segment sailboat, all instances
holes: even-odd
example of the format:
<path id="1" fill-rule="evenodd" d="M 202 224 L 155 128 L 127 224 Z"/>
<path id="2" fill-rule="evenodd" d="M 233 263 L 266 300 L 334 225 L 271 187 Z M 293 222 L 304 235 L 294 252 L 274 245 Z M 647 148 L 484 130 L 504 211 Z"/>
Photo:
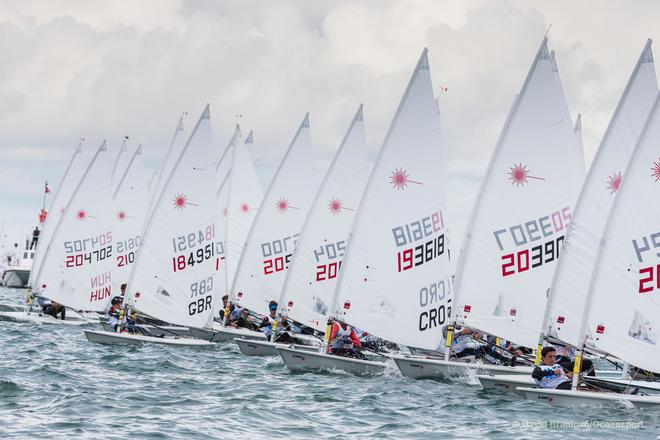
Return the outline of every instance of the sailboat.
<path id="1" fill-rule="evenodd" d="M 216 162 L 208 158 L 214 156 L 214 145 L 208 104 L 201 115 L 186 144 L 179 154 L 169 175 L 164 177 L 162 189 L 140 234 L 142 240 L 128 282 L 126 303 L 141 313 L 166 322 L 186 327 L 204 327 L 212 318 L 212 311 L 218 298 L 219 289 L 216 280 L 216 275 L 220 267 L 220 259 L 217 255 L 215 230 L 218 216 L 216 205 Z M 132 333 L 85 330 L 85 335 L 90 342 L 113 344 L 137 344 L 150 343 L 192 346 L 209 345 L 208 341 L 175 337 L 157 337 Z"/>
<path id="2" fill-rule="evenodd" d="M 517 391 L 523 393 L 526 398 L 561 406 L 582 404 L 593 405 L 617 404 L 624 402 L 639 407 L 660 406 L 660 396 L 651 396 L 588 390 L 579 384 L 580 360 L 586 351 L 613 356 L 631 365 L 656 373 L 660 372 L 660 349 L 658 345 L 660 322 L 660 307 L 655 296 L 660 290 L 660 258 L 657 227 L 660 209 L 654 201 L 660 199 L 660 94 L 656 94 L 654 104 L 630 159 L 624 171 L 624 176 L 608 217 L 590 278 L 585 304 L 579 324 L 578 346 L 580 350 L 576 358 L 572 389 L 566 390 L 518 387 Z"/>
<path id="3" fill-rule="evenodd" d="M 97 151 L 72 193 L 71 197 L 65 206 L 59 221 L 53 229 L 51 238 L 47 243 L 40 266 L 34 277 L 34 289 L 38 295 L 60 303 L 70 311 L 66 320 L 59 320 L 32 310 L 31 303 L 22 316 L 13 318 L 27 321 L 59 323 L 81 325 L 89 322 L 88 317 L 79 311 L 103 311 L 111 299 L 112 245 L 112 217 L 110 205 L 111 187 L 108 154 L 105 140 Z M 72 312 L 78 315 L 72 317 Z"/>
<path id="4" fill-rule="evenodd" d="M 445 216 L 447 188 L 446 156 L 440 136 L 440 120 L 434 97 L 427 51 L 423 49 L 388 131 L 365 188 L 351 230 L 334 297 L 329 307 L 330 320 L 344 322 L 378 337 L 398 344 L 429 349 L 437 347 L 443 325 L 449 319 L 452 293 L 448 246 L 449 242 Z M 285 348 L 277 348 L 289 369 L 339 369 L 358 374 L 380 373 L 387 367 L 384 362 L 335 356 L 324 352 L 307 354 Z"/>
<path id="5" fill-rule="evenodd" d="M 86 155 L 83 147 L 84 139 L 81 139 L 68 163 L 60 184 L 54 193 L 48 213 L 41 229 L 32 265 L 30 276 L 28 283 L 29 288 L 37 287 L 34 282 L 36 274 L 38 273 L 43 260 L 43 256 L 47 247 L 51 240 L 53 231 L 60 220 L 65 208 L 82 176 L 89 164 L 89 155 Z"/>
<path id="6" fill-rule="evenodd" d="M 243 176 L 239 173 L 249 171 L 243 168 L 233 173 L 233 158 L 236 147 L 243 143 L 241 128 L 237 123 L 232 137 L 219 160 L 216 169 L 217 188 L 216 193 L 216 206 L 218 210 L 217 237 L 216 243 L 217 253 L 221 261 L 217 281 L 220 291 L 220 296 L 224 297 L 228 291 L 228 278 L 234 275 L 228 275 L 227 258 L 227 228 L 230 212 L 230 182 L 232 175 L 241 180 Z M 222 303 L 218 301 L 213 311 L 213 321 L 209 321 L 205 328 L 191 328 L 190 332 L 194 337 L 214 342 L 226 342 L 232 340 L 236 336 L 250 337 L 255 336 L 263 337 L 263 335 L 243 329 L 226 328 L 220 323 L 225 311 Z"/>
<path id="7" fill-rule="evenodd" d="M 309 214 L 302 228 L 278 302 L 278 310 L 275 321 L 279 323 L 282 317 L 303 324 L 321 334 L 325 331 L 329 310 L 343 258 L 349 233 L 370 169 L 364 133 L 363 108 L 360 104 L 312 203 Z M 236 341 L 243 354 L 250 355 L 278 355 L 277 346 L 289 346 L 285 344 L 272 342 L 272 334 L 270 342 Z M 308 344 L 296 344 L 298 349 L 319 351 L 313 335 L 305 340 L 300 341 Z"/>
<path id="8" fill-rule="evenodd" d="M 114 255 L 115 265 L 112 278 L 113 291 L 117 296 L 125 289 L 131 269 L 137 255 L 141 240 L 140 233 L 143 226 L 148 205 L 148 182 L 144 166 L 142 149 L 140 144 L 131 156 L 129 162 L 114 191 L 112 198 L 114 221 L 113 233 L 114 245 Z"/>
<path id="9" fill-rule="evenodd" d="M 492 156 L 467 228 L 456 272 L 456 296 L 453 303 L 452 321 L 526 347 L 535 347 L 547 294 L 584 174 L 582 150 L 574 129 L 562 88 L 557 66 L 544 37 L 521 90 L 512 107 Z M 445 359 L 395 359 L 404 377 L 444 377 L 464 374 L 468 369 L 506 374 L 531 373 L 531 367 L 497 365 L 449 360 L 453 329 L 450 325 L 445 344 Z"/>
<path id="10" fill-rule="evenodd" d="M 586 296 L 604 228 L 622 180 L 623 167 L 627 164 L 653 104 L 658 88 L 650 40 L 644 46 L 605 132 L 580 194 L 569 230 L 565 237 L 563 252 L 555 273 L 543 319 L 537 352 L 546 337 L 554 339 L 575 347 L 579 345 L 580 319 L 584 312 Z M 515 390 L 516 386 L 527 385 L 533 386 L 534 382 L 530 376 L 522 378 L 501 377 L 497 376 L 478 377 L 483 387 Z M 612 377 L 611 382 L 628 381 L 630 380 Z M 647 389 L 653 384 L 637 383 Z M 598 372 L 599 379 L 605 372 Z"/>
<path id="11" fill-rule="evenodd" d="M 269 302 L 278 298 L 283 284 L 300 231 L 321 181 L 324 169 L 319 169 L 316 154 L 312 147 L 308 114 L 306 114 L 285 154 L 256 214 L 246 238 L 229 292 L 229 304 L 248 309 L 252 313 L 262 316 L 269 315 Z M 215 329 L 214 340 L 223 341 L 234 339 L 238 330 L 227 326 Z M 245 332 L 249 337 L 265 340 L 266 336 L 260 332 Z"/>

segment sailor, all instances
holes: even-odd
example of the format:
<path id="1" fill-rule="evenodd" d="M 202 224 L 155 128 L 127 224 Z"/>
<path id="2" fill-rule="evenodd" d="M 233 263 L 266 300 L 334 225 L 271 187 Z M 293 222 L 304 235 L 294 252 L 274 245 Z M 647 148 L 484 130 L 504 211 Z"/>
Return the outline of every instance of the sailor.
<path id="1" fill-rule="evenodd" d="M 452 341 L 451 354 L 456 358 L 464 358 L 468 356 L 473 356 L 477 359 L 486 359 L 487 361 L 515 366 L 517 362 L 517 356 L 508 357 L 502 354 L 496 347 L 491 344 L 492 349 L 487 349 L 482 342 L 483 336 L 481 332 L 472 329 L 468 327 L 463 327 L 458 330 L 458 326 L 455 335 Z M 442 330 L 446 337 L 447 326 Z M 487 336 L 486 341 L 489 341 Z"/>
<path id="2" fill-rule="evenodd" d="M 557 344 L 551 345 L 556 351 L 556 362 L 560 365 L 567 371 L 574 371 L 575 363 L 574 361 L 575 357 L 575 349 L 570 346 L 565 346 Z M 595 369 L 591 360 L 583 357 L 582 360 L 580 371 L 589 376 L 595 376 Z"/>
<path id="3" fill-rule="evenodd" d="M 251 321 L 249 317 L 249 313 L 248 309 L 243 308 L 240 315 L 238 319 L 232 321 L 230 325 L 237 328 L 246 328 L 250 330 L 257 331 L 257 326 Z"/>
<path id="4" fill-rule="evenodd" d="M 571 380 L 573 376 L 572 372 L 565 373 L 564 368 L 556 362 L 556 348 L 548 346 L 543 348 L 541 352 L 542 364 L 534 368 L 532 373 L 532 377 L 541 388 L 545 388 L 562 389 L 566 390 L 571 389 Z"/>
<path id="5" fill-rule="evenodd" d="M 113 330 L 117 331 L 117 328 L 121 322 L 120 321 L 121 314 L 122 304 L 121 300 L 114 297 L 111 303 L 111 306 L 107 313 L 108 317 L 107 323 L 112 326 Z"/>
<path id="6" fill-rule="evenodd" d="M 360 350 L 362 348 L 362 344 L 357 334 L 353 328 L 344 322 L 333 322 L 329 340 L 332 355 L 334 355 L 364 359 L 364 356 Z"/>
<path id="7" fill-rule="evenodd" d="M 44 314 L 51 316 L 57 319 L 57 315 L 59 314 L 62 320 L 65 320 L 66 314 L 66 310 L 64 306 L 54 301 L 50 301 L 46 304 L 42 305 L 42 310 Z"/>
<path id="8" fill-rule="evenodd" d="M 40 231 L 38 227 L 35 227 L 35 228 L 32 235 L 32 241 L 30 246 L 30 250 L 32 250 L 34 248 L 36 248 L 38 241 L 40 233 Z"/>
<path id="9" fill-rule="evenodd" d="M 268 337 L 270 337 L 272 330 L 272 325 L 276 318 L 278 305 L 276 301 L 272 300 L 269 303 L 269 315 L 265 316 L 259 326 L 258 329 L 262 332 Z"/>
<path id="10" fill-rule="evenodd" d="M 113 297 L 112 302 L 113 305 L 116 301 L 117 302 L 120 304 L 120 307 L 123 303 L 124 298 L 127 285 L 126 283 L 125 283 L 120 286 L 120 295 L 118 296 Z"/>

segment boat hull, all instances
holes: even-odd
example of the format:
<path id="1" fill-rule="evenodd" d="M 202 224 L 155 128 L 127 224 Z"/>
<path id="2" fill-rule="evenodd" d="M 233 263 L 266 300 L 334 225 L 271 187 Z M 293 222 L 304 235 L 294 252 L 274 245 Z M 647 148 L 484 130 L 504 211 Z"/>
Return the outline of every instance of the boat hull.
<path id="1" fill-rule="evenodd" d="M 536 387 L 536 383 L 531 376 L 525 375 L 478 375 L 477 378 L 481 384 L 483 389 L 488 390 L 496 390 L 506 392 L 517 392 L 516 387 Z M 608 377 L 601 377 L 598 373 L 593 379 L 607 384 L 616 385 L 626 388 L 638 388 L 640 392 L 650 395 L 656 395 L 660 396 L 660 383 Z"/>
<path id="2" fill-rule="evenodd" d="M 551 405 L 567 407 L 578 406 L 610 406 L 633 405 L 640 408 L 660 408 L 660 396 L 631 395 L 606 392 L 579 391 L 550 389 L 545 389 L 530 387 L 517 387 L 517 392 L 522 394 L 528 400 L 545 402 Z"/>
<path id="3" fill-rule="evenodd" d="M 191 335 L 195 338 L 201 339 L 216 343 L 220 343 L 229 342 L 239 337 L 245 339 L 262 340 L 266 342 L 267 338 L 263 333 L 240 328 L 225 327 L 219 326 L 214 326 L 213 330 L 209 329 L 204 329 L 190 328 Z"/>
<path id="4" fill-rule="evenodd" d="M 4 286 L 14 288 L 21 288 L 26 287 L 29 279 L 30 271 L 29 269 L 7 269 L 4 273 L 2 281 Z"/>
<path id="5" fill-rule="evenodd" d="M 331 355 L 323 353 L 306 351 L 287 347 L 277 347 L 278 351 L 288 369 L 292 371 L 311 371 L 334 370 L 342 370 L 354 374 L 359 375 L 378 374 L 383 372 L 386 368 L 386 363 L 372 361 L 349 358 Z"/>
<path id="6" fill-rule="evenodd" d="M 144 325 L 140 324 L 139 326 L 156 335 L 171 336 L 188 337 L 192 336 L 189 328 L 185 327 L 175 326 L 160 326 L 156 327 L 151 325 L 146 324 Z M 114 332 L 113 326 L 106 322 L 102 322 L 101 324 L 104 331 L 110 332 Z"/>
<path id="7" fill-rule="evenodd" d="M 92 320 L 85 319 L 78 317 L 67 317 L 65 320 L 57 319 L 51 316 L 36 312 L 27 313 L 26 311 L 4 311 L 0 313 L 0 320 L 11 321 L 15 322 L 45 324 L 68 325 L 78 326 L 90 324 L 97 322 Z"/>
<path id="8" fill-rule="evenodd" d="M 214 346 L 212 342 L 197 339 L 172 337 L 156 337 L 133 334 L 91 330 L 84 330 L 84 334 L 89 342 L 110 345 L 134 345 L 155 344 L 175 346 Z"/>
<path id="9" fill-rule="evenodd" d="M 274 343 L 267 341 L 251 340 L 249 339 L 235 338 L 234 341 L 239 347 L 241 353 L 247 356 L 278 356 L 278 347 L 289 347 L 293 346 L 295 349 L 305 351 L 319 351 L 319 345 L 310 345 Z"/>
<path id="10" fill-rule="evenodd" d="M 443 379 L 448 379 L 465 376 L 466 374 L 473 373 L 511 374 L 512 375 L 525 374 L 530 375 L 532 371 L 532 367 L 518 366 L 514 367 L 467 362 L 447 361 L 440 359 L 430 359 L 406 356 L 392 355 L 392 357 L 403 376 L 418 379 L 430 378 Z"/>

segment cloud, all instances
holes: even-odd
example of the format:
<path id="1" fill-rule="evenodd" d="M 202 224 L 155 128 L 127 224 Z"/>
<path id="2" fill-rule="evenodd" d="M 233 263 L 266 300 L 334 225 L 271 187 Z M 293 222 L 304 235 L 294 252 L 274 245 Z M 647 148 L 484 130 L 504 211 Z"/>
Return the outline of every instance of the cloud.
<path id="1" fill-rule="evenodd" d="M 111 148 L 117 148 L 125 134 L 143 143 L 148 162 L 154 168 L 166 149 L 176 121 L 183 111 L 192 112 L 187 122 L 190 127 L 206 102 L 210 102 L 218 149 L 227 143 L 238 113 L 245 129 L 254 128 L 263 173 L 271 175 L 305 112 L 310 111 L 314 142 L 327 160 L 340 141 L 358 104 L 364 102 L 368 142 L 372 155 L 377 151 L 421 49 L 428 46 L 432 72 L 440 101 L 446 145 L 450 153 L 450 168 L 459 194 L 464 180 L 475 181 L 482 173 L 515 94 L 519 90 L 542 37 L 551 22 L 550 35 L 572 113 L 583 112 L 586 155 L 591 158 L 645 40 L 656 35 L 660 4 L 652 1 L 639 1 L 634 8 L 622 1 L 460 0 L 426 0 L 320 1 L 286 0 L 229 2 L 205 0 L 77 1 L 27 1 L 0 2 L 0 51 L 3 55 L 3 67 L 0 71 L 0 162 L 12 169 L 0 171 L 0 199 L 14 207 L 2 214 L 12 222 L 31 222 L 40 204 L 43 179 L 48 179 L 55 188 L 79 138 L 107 139 Z"/>

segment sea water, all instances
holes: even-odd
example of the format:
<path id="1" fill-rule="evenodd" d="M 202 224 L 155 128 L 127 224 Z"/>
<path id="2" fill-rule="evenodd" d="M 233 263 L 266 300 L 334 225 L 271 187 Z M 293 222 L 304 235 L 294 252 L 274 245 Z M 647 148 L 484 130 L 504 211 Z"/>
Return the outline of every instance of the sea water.
<path id="1" fill-rule="evenodd" d="M 221 344 L 208 348 L 191 348 L 148 345 L 137 347 L 97 345 L 87 341 L 80 327 L 0 322 L 0 438 L 79 439 L 197 439 L 228 438 L 255 439 L 387 438 L 442 439 L 446 438 L 541 439 L 591 438 L 632 439 L 658 438 L 660 431 L 660 411 L 624 408 L 556 408 L 543 403 L 526 401 L 512 395 L 483 391 L 468 378 L 462 381 L 416 380 L 402 378 L 393 363 L 383 375 L 360 377 L 340 372 L 310 373 L 290 373 L 278 357 L 245 357 L 235 344 Z M 0 288 L 0 304 L 18 303 L 22 291 Z"/>

